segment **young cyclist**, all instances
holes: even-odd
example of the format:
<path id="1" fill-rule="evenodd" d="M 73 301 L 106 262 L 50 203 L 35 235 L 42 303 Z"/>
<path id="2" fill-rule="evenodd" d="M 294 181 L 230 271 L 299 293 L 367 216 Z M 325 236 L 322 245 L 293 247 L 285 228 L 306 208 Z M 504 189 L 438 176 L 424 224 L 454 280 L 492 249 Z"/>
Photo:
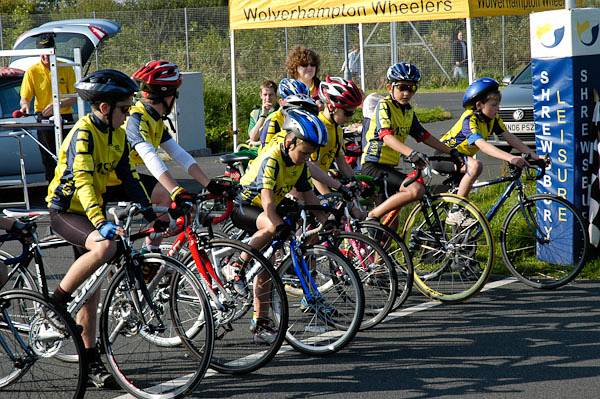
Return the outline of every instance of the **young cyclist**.
<path id="1" fill-rule="evenodd" d="M 530 154 L 535 161 L 539 159 L 536 153 L 530 149 L 518 138 L 507 130 L 498 113 L 501 97 L 498 82 L 491 78 L 485 77 L 473 82 L 467 89 L 463 97 L 463 106 L 466 110 L 454 125 L 440 140 L 451 148 L 455 149 L 468 158 L 466 163 L 461 170 L 464 175 L 459 183 L 458 194 L 467 198 L 473 184 L 481 173 L 483 166 L 481 161 L 472 157 L 480 150 L 491 157 L 506 161 L 515 166 L 524 167 L 528 163 L 520 156 L 516 156 L 502 150 L 485 140 L 492 134 L 496 134 L 500 136 L 510 145 L 521 153 Z M 447 224 L 460 224 L 465 223 L 465 217 L 458 212 L 450 212 L 445 220 Z"/>
<path id="2" fill-rule="evenodd" d="M 443 153 L 449 153 L 453 158 L 460 160 L 460 155 L 457 150 L 453 150 L 433 136 L 422 126 L 410 104 L 411 99 L 417 90 L 421 75 L 417 67 L 404 61 L 390 66 L 387 72 L 387 83 L 386 87 L 389 94 L 377 104 L 375 113 L 370 122 L 365 136 L 366 144 L 361 160 L 362 166 L 362 173 L 375 177 L 382 177 L 385 173 L 390 193 L 397 192 L 368 213 L 371 218 L 380 218 L 388 212 L 421 198 L 424 192 L 423 182 L 415 182 L 407 187 L 402 184 L 408 177 L 394 168 L 398 163 L 402 154 L 418 167 L 424 167 L 427 161 L 426 156 L 405 144 L 405 140 L 409 135 L 419 142 L 423 142 L 429 146 Z"/>
<path id="3" fill-rule="evenodd" d="M 311 176 L 306 163 L 312 153 L 318 148 L 327 144 L 327 130 L 318 117 L 303 110 L 297 109 L 288 111 L 282 127 L 287 133 L 284 141 L 277 145 L 272 145 L 263 151 L 255 160 L 240 181 L 242 190 L 236 199 L 236 207 L 232 215 L 232 221 L 238 227 L 253 234 L 249 245 L 260 250 L 274 239 L 286 239 L 291 233 L 291 227 L 282 221 L 282 210 L 278 208 L 284 197 L 294 189 L 301 200 L 308 204 L 319 204 L 310 180 Z M 275 332 L 271 326 L 271 322 L 265 315 L 269 312 L 259 301 L 255 301 L 252 329 L 255 335 L 255 342 L 272 342 L 275 337 Z M 224 268 L 223 272 L 229 281 L 235 280 L 239 266 L 235 263 Z"/>
<path id="4" fill-rule="evenodd" d="M 251 145 L 259 145 L 260 141 L 260 132 L 266 122 L 268 115 L 278 110 L 281 104 L 275 100 L 277 100 L 277 87 L 276 83 L 270 80 L 264 80 L 260 87 L 261 106 L 251 111 L 250 116 L 248 130 L 249 141 Z"/>
<path id="5" fill-rule="evenodd" d="M 328 140 L 327 145 L 319 148 L 316 152 L 311 155 L 311 161 L 315 164 L 325 173 L 327 173 L 335 161 L 339 170 L 344 178 L 351 178 L 354 174 L 352 168 L 348 165 L 344 157 L 343 147 L 343 129 L 340 127 L 350 121 L 357 107 L 361 105 L 363 98 L 361 90 L 351 81 L 337 77 L 331 77 L 327 76 L 325 80 L 320 83 L 319 94 L 324 106 L 319 115 L 319 119 L 324 123 L 328 133 Z M 319 193 L 326 194 L 330 192 L 329 187 L 323 182 L 313 179 L 314 184 Z"/>
<path id="6" fill-rule="evenodd" d="M 140 84 L 142 98 L 131 107 L 125 127 L 128 141 L 132 149 L 130 156 L 134 165 L 145 165 L 151 174 L 139 174 L 146 190 L 150 194 L 152 203 L 164 206 L 169 206 L 173 200 L 179 205 L 182 201 L 189 201 L 191 197 L 177 182 L 170 173 L 167 167 L 157 154 L 158 146 L 162 149 L 199 183 L 211 192 L 221 194 L 224 189 L 217 182 L 209 180 L 192 156 L 187 153 L 171 136 L 164 122 L 174 105 L 182 79 L 178 66 L 165 60 L 155 60 L 147 63 L 137 70 L 131 77 Z M 110 187 L 105 196 L 105 201 L 116 201 L 126 196 L 128 188 L 113 174 L 109 183 Z M 152 240 L 146 239 L 145 250 L 151 252 L 159 252 L 160 238 Z"/>
<path id="7" fill-rule="evenodd" d="M 124 129 L 119 126 L 124 122 L 132 103 L 132 97 L 138 87 L 128 76 L 119 71 L 107 69 L 94 72 L 83 78 L 75 86 L 78 95 L 91 104 L 92 111 L 78 121 L 65 138 L 60 148 L 55 175 L 48 188 L 47 202 L 50 209 L 51 229 L 77 248 L 80 255 L 70 267 L 51 297 L 57 305 L 65 309 L 73 294 L 83 281 L 114 256 L 117 250 L 117 242 L 110 240 L 123 230 L 106 218 L 102 211 L 103 202 L 102 198 L 110 172 L 114 172 L 128 187 L 127 198 L 139 203 L 145 207 L 151 204 L 129 160 L 129 150 Z M 83 327 L 82 336 L 88 360 L 88 382 L 98 387 L 117 387 L 115 380 L 102 363 L 96 343 L 96 319 L 100 294 L 98 289 L 78 313 L 76 322 Z M 145 220 L 153 221 L 156 217 L 151 208 L 144 213 Z M 155 229 L 164 229 L 164 224 L 155 223 Z"/>
<path id="8" fill-rule="evenodd" d="M 285 118 L 285 113 L 284 106 L 289 97 L 298 95 L 303 96 L 309 96 L 309 90 L 305 84 L 298 80 L 283 78 L 278 85 L 278 92 L 280 108 L 268 116 L 260 132 L 260 144 L 263 148 L 268 145 L 273 137 L 282 130 L 282 126 Z"/>

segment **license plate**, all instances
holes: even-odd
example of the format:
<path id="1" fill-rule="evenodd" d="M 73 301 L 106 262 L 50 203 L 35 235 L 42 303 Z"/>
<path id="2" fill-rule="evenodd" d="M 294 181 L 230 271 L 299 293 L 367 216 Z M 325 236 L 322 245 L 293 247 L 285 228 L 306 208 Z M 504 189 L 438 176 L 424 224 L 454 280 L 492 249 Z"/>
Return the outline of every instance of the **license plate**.
<path id="1" fill-rule="evenodd" d="M 535 133 L 535 123 L 533 122 L 505 122 L 506 127 L 510 133 Z"/>

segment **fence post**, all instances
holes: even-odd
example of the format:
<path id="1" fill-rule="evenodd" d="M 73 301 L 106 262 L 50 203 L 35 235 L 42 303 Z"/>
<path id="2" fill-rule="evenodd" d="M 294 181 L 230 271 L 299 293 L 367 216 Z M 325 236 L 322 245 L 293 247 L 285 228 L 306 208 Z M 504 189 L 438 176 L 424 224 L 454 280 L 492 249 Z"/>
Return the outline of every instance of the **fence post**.
<path id="1" fill-rule="evenodd" d="M 288 33 L 287 28 L 284 28 L 285 46 L 285 52 L 286 58 L 287 60 L 288 52 L 289 52 L 288 45 Z"/>
<path id="2" fill-rule="evenodd" d="M 185 35 L 185 39 L 186 59 L 186 69 L 190 70 L 190 63 L 189 44 L 188 23 L 188 18 L 187 7 L 185 7 L 184 10 L 184 15 Z"/>
<path id="3" fill-rule="evenodd" d="M 505 16 L 502 16 L 501 19 L 502 27 L 501 32 L 502 30 L 502 76 L 503 78 L 506 74 L 505 69 L 505 53 L 506 49 L 505 44 Z"/>
<path id="4" fill-rule="evenodd" d="M 0 50 L 4 50 L 3 37 L 3 28 L 2 17 L 0 14 Z"/>
<path id="5" fill-rule="evenodd" d="M 397 26 L 396 22 L 391 22 L 390 25 L 390 39 L 391 61 L 391 65 L 395 65 L 398 61 L 397 40 Z"/>

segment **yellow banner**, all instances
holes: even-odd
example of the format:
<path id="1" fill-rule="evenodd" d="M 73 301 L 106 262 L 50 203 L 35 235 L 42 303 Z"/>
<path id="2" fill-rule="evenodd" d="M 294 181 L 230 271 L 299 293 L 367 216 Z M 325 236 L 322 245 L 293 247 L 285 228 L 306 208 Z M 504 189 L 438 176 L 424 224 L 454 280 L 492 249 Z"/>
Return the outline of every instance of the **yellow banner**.
<path id="1" fill-rule="evenodd" d="M 385 22 L 464 18 L 468 16 L 468 0 L 345 0 L 235 0 L 229 0 L 230 30 L 287 27 L 319 25 L 369 23 Z"/>
<path id="2" fill-rule="evenodd" d="M 348 24 L 445 19 L 452 19 L 485 16 L 518 15 L 564 7 L 564 0 L 312 0 L 229 0 L 230 30 L 291 27 L 337 24 Z"/>
<path id="3" fill-rule="evenodd" d="M 491 16 L 514 15 L 523 15 L 535 12 L 564 8 L 564 0 L 469 0 L 470 12 L 470 17 Z"/>

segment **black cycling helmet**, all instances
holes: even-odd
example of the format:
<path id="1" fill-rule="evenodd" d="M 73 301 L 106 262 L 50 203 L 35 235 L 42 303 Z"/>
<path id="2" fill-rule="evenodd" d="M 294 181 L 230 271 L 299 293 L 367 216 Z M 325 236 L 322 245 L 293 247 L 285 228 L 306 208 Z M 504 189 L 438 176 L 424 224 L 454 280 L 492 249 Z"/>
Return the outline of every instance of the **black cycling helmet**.
<path id="1" fill-rule="evenodd" d="M 127 75 L 119 71 L 111 69 L 104 69 L 92 73 L 86 76 L 74 85 L 78 94 L 82 99 L 91 103 L 105 102 L 111 104 L 115 104 L 119 101 L 125 100 L 132 96 L 139 88 L 137 84 Z"/>

